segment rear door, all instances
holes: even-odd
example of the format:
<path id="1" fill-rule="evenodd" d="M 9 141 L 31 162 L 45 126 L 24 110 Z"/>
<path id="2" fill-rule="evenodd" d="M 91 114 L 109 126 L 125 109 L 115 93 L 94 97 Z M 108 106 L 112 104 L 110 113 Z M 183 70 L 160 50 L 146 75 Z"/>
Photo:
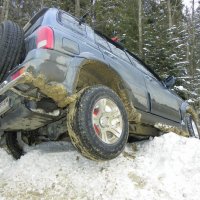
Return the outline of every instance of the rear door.
<path id="1" fill-rule="evenodd" d="M 132 62 L 131 64 L 130 60 L 124 51 L 118 48 L 114 45 L 110 43 L 109 43 L 101 37 L 99 35 L 95 34 L 96 43 L 98 44 L 99 48 L 103 54 L 106 61 L 109 65 L 121 75 L 131 90 L 129 94 L 133 94 L 132 99 L 133 102 L 135 107 L 141 110 L 146 111 L 148 110 L 147 93 L 146 85 L 145 84 L 144 79 L 141 73 L 137 68 L 133 67 Z"/>

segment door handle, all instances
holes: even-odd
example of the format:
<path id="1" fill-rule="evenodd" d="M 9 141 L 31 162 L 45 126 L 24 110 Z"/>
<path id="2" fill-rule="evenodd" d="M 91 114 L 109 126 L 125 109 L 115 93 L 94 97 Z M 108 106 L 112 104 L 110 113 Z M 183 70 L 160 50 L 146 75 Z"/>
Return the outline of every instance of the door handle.
<path id="1" fill-rule="evenodd" d="M 108 51 L 104 50 L 103 52 L 108 56 L 112 58 L 115 58 L 115 56 L 111 53 Z"/>

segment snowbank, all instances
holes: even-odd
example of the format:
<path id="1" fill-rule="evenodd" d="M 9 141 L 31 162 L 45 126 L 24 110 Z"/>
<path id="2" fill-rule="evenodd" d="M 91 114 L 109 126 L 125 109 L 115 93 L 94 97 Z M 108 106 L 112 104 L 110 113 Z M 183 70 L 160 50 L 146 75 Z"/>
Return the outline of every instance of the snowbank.
<path id="1" fill-rule="evenodd" d="M 77 153 L 70 143 L 47 143 L 37 146 L 32 149 L 24 156 L 20 160 L 16 161 L 2 149 L 0 149 L 0 199 L 57 199 L 55 200 L 64 199 L 116 199 L 157 200 L 198 200 L 200 195 L 200 141 L 196 139 L 189 139 L 181 137 L 172 133 L 162 136 L 149 141 L 142 142 L 135 144 L 129 144 L 122 155 L 115 159 L 107 162 L 96 162 L 85 159 Z"/>
<path id="2" fill-rule="evenodd" d="M 175 86 L 175 88 L 181 91 L 189 91 L 187 89 L 182 86 Z"/>

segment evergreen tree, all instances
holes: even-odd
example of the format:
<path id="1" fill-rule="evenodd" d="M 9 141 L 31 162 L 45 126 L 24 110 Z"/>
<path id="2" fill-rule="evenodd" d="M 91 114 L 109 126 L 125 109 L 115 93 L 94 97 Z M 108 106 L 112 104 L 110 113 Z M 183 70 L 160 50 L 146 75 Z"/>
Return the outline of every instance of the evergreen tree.
<path id="1" fill-rule="evenodd" d="M 158 2 L 153 0 L 145 3 L 144 38 L 144 49 L 145 61 L 150 65 L 162 76 L 167 76 L 167 74 L 176 75 L 179 71 L 179 63 L 184 62 L 186 58 L 185 56 L 186 48 L 185 41 L 183 40 L 184 34 L 184 30 L 182 24 L 182 15 L 179 15 L 179 20 L 173 20 L 174 18 L 173 9 L 175 5 L 171 4 L 170 14 L 171 16 L 169 17 L 168 3 L 171 2 L 162 1 Z M 180 6 L 175 8 L 179 10 L 180 14 L 183 8 Z"/>

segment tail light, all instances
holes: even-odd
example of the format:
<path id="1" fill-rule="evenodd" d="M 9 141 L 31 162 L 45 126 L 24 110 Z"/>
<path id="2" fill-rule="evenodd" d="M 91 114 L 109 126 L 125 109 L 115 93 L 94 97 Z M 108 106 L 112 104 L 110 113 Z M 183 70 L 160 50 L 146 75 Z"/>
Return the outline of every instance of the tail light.
<path id="1" fill-rule="evenodd" d="M 54 33 L 52 29 L 53 28 L 51 28 L 47 26 L 42 26 L 44 27 L 40 27 L 37 31 L 37 35 L 36 42 L 37 48 L 49 49 L 53 49 L 54 47 Z"/>
<path id="2" fill-rule="evenodd" d="M 15 80 L 17 78 L 22 74 L 24 73 L 25 69 L 25 67 L 22 68 L 16 72 L 12 75 L 11 76 L 11 80 Z"/>

